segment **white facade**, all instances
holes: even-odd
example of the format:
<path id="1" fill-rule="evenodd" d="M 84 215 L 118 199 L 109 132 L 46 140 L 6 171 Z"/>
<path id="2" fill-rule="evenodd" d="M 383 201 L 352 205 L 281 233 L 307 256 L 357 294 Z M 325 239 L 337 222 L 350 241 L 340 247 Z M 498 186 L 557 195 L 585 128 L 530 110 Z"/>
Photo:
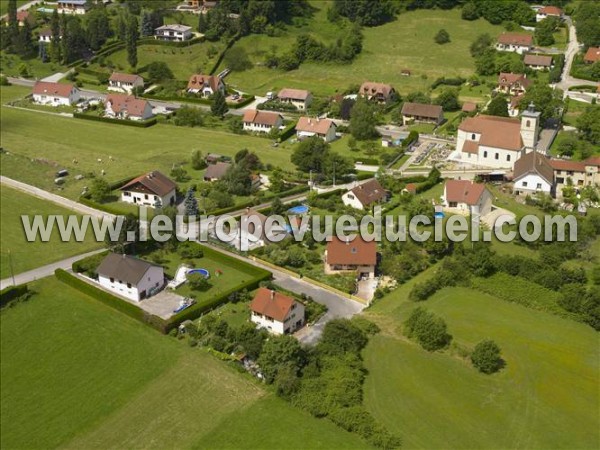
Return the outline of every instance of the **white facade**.
<path id="1" fill-rule="evenodd" d="M 126 120 L 140 121 L 149 119 L 153 117 L 153 111 L 151 106 L 149 102 L 144 102 L 146 103 L 143 110 L 140 115 L 136 113 L 131 115 L 128 110 L 123 110 L 119 112 L 113 111 L 111 103 L 107 102 L 105 105 L 105 109 L 104 113 L 106 117 Z"/>
<path id="2" fill-rule="evenodd" d="M 146 193 L 142 193 L 131 191 L 123 191 L 121 194 L 121 201 L 138 205 L 148 206 L 154 208 L 158 201 L 160 201 L 161 206 L 165 206 L 174 204 L 176 195 L 174 188 L 172 191 L 162 197 L 152 194 Z"/>
<path id="3" fill-rule="evenodd" d="M 513 190 L 516 195 L 525 194 L 523 195 L 539 192 L 543 192 L 547 194 L 551 194 L 552 190 L 552 185 L 542 177 L 535 173 L 528 173 L 515 181 Z"/>
<path id="4" fill-rule="evenodd" d="M 280 115 L 274 125 L 269 125 L 260 123 L 246 122 L 243 123 L 243 128 L 245 131 L 263 133 L 270 133 L 273 128 L 278 129 L 283 125 L 283 120 Z"/>
<path id="5" fill-rule="evenodd" d="M 71 1 L 67 0 L 64 1 L 59 1 L 57 5 L 57 11 L 59 15 L 64 14 L 82 15 L 86 13 L 88 9 L 86 5 L 86 0 L 73 0 Z"/>
<path id="6" fill-rule="evenodd" d="M 336 129 L 335 125 L 331 125 L 325 134 L 308 131 L 297 131 L 297 137 L 300 139 L 316 136 L 322 139 L 328 143 L 334 141 L 336 138 Z"/>
<path id="7" fill-rule="evenodd" d="M 516 150 L 504 149 L 479 145 L 478 153 L 473 153 L 461 152 L 461 158 L 463 161 L 471 164 L 494 168 L 512 168 L 515 161 L 519 159 L 524 152 L 521 150 Z M 466 142 L 470 141 L 479 142 L 481 135 L 478 133 L 467 132 L 459 129 L 457 133 L 457 149 L 462 149 Z"/>
<path id="8" fill-rule="evenodd" d="M 155 266 L 151 266 L 139 281 L 136 285 L 114 278 L 109 278 L 99 274 L 98 282 L 102 287 L 119 295 L 138 302 L 149 297 L 154 293 L 158 292 L 164 285 L 164 273 L 162 267 Z"/>
<path id="9" fill-rule="evenodd" d="M 193 34 L 190 27 L 180 25 L 170 26 L 165 25 L 156 29 L 154 37 L 158 40 L 165 40 L 169 41 L 180 42 L 188 40 L 192 38 Z"/>
<path id="10" fill-rule="evenodd" d="M 78 102 L 80 98 L 80 90 L 74 87 L 68 97 L 66 97 L 48 94 L 33 94 L 33 101 L 38 104 L 42 105 L 57 106 L 69 106 Z"/>
<path id="11" fill-rule="evenodd" d="M 307 98 L 304 100 L 289 98 L 280 98 L 279 100 L 282 102 L 291 104 L 297 108 L 299 110 L 305 111 L 310 105 L 311 104 L 313 99 L 312 94 L 308 94 Z"/>
<path id="12" fill-rule="evenodd" d="M 130 82 L 109 80 L 109 85 L 107 89 L 113 91 L 131 94 L 135 88 L 144 86 L 144 82 L 141 77 L 136 79 L 136 81 L 132 83 Z"/>
<path id="13" fill-rule="evenodd" d="M 445 186 L 442 200 L 444 208 L 448 211 L 466 215 L 468 214 L 485 215 L 492 211 L 492 194 L 486 189 L 484 189 L 476 204 L 470 205 L 465 202 L 451 202 L 447 201 L 446 187 Z"/>
<path id="14" fill-rule="evenodd" d="M 298 302 L 294 302 L 291 309 L 286 317 L 284 321 L 279 321 L 264 315 L 252 311 L 251 317 L 251 321 L 256 324 L 258 328 L 263 328 L 274 334 L 279 335 L 293 332 L 302 327 L 304 323 L 305 311 L 304 305 Z"/>
<path id="15" fill-rule="evenodd" d="M 360 210 L 364 209 L 364 205 L 361 202 L 354 194 L 351 190 L 342 195 L 342 200 L 345 206 L 350 206 L 356 209 Z"/>
<path id="16" fill-rule="evenodd" d="M 530 106 L 528 109 L 523 112 L 521 119 L 521 135 L 524 145 L 526 149 L 531 150 L 535 148 L 537 144 L 539 132 L 539 125 L 541 113 L 532 110 L 534 109 Z"/>
<path id="17" fill-rule="evenodd" d="M 533 47 L 528 45 L 521 45 L 505 44 L 497 43 L 496 46 L 496 50 L 500 51 L 511 52 L 516 52 L 516 53 L 521 55 L 528 52 L 532 50 Z"/>

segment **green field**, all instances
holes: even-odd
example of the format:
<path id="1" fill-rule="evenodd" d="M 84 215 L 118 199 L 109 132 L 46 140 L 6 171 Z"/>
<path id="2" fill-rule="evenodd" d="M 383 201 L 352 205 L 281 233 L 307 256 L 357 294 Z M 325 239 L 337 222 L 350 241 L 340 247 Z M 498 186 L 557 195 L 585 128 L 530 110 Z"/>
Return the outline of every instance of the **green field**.
<path id="1" fill-rule="evenodd" d="M 426 90 L 436 78 L 458 76 L 466 77 L 474 73 L 474 61 L 469 52 L 469 47 L 478 35 L 487 32 L 494 38 L 503 31 L 502 27 L 492 25 L 482 19 L 472 22 L 461 20 L 459 9 L 449 10 L 416 10 L 398 16 L 397 20 L 382 26 L 363 29 L 364 39 L 362 52 L 350 65 L 305 63 L 298 69 L 288 72 L 257 66 L 250 70 L 242 72 L 231 72 L 226 81 L 242 91 L 263 95 L 268 91 L 289 87 L 308 89 L 322 96 L 345 90 L 350 84 L 360 84 L 366 80 L 389 83 L 403 94 L 418 90 Z M 326 14 L 328 2 L 311 2 L 319 10 L 307 25 L 289 28 L 283 36 L 271 37 L 264 35 L 255 35 L 244 37 L 235 45 L 244 48 L 254 63 L 262 63 L 273 46 L 280 56 L 290 49 L 299 33 L 309 33 L 326 43 L 336 40 L 340 32 L 336 26 L 327 21 Z M 451 42 L 444 45 L 434 43 L 433 38 L 441 27 L 450 33 Z M 401 75 L 401 69 L 410 69 L 411 77 Z"/>
<path id="2" fill-rule="evenodd" d="M 479 340 L 490 338 L 498 342 L 507 365 L 500 373 L 489 376 L 478 373 L 469 363 L 452 352 L 428 353 L 401 335 L 399 327 L 415 304 L 407 301 L 407 295 L 415 281 L 422 281 L 432 275 L 430 270 L 378 302 L 367 315 L 382 327 L 383 332 L 372 339 L 364 355 L 369 374 L 365 387 L 365 402 L 368 409 L 391 430 L 403 435 L 403 448 L 597 448 L 600 443 L 598 428 L 599 374 L 598 336 L 590 327 L 542 312 L 536 311 L 465 288 L 445 288 L 427 301 L 419 304 L 445 318 L 455 343 L 472 348 Z"/>
<path id="3" fill-rule="evenodd" d="M 34 242 L 27 242 L 20 215 L 28 215 L 32 221 L 34 215 L 42 215 L 45 219 L 49 214 L 66 216 L 73 213 L 54 204 L 18 191 L 3 185 L 0 191 L 0 220 L 1 238 L 0 278 L 10 277 L 11 273 L 9 261 L 12 261 L 13 274 L 16 274 L 101 247 L 104 244 L 95 242 L 91 233 L 88 234 L 87 239 L 83 242 L 70 241 L 62 243 L 58 230 L 54 229 L 49 242 L 42 242 L 39 238 Z"/>
<path id="4" fill-rule="evenodd" d="M 248 376 L 239 373 L 203 351 L 162 335 L 50 278 L 32 285 L 38 294 L 28 301 L 1 313 L 1 448 L 157 448 L 266 448 L 282 448 L 296 442 L 304 448 L 366 448 L 361 441 L 327 421 L 315 419 L 278 399 Z"/>
<path id="5" fill-rule="evenodd" d="M 3 15 L 7 13 L 8 4 L 8 0 L 0 0 L 0 15 Z M 16 2 L 17 8 L 28 2 L 28 0 L 17 0 Z"/>

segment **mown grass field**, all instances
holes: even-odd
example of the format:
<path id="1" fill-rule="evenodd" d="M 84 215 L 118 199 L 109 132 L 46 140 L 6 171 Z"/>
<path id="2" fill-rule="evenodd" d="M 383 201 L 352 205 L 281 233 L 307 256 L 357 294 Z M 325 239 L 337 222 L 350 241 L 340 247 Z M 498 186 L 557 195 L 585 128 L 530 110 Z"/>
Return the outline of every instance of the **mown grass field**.
<path id="1" fill-rule="evenodd" d="M 0 228 L 1 232 L 0 273 L 0 278 L 4 279 L 11 275 L 11 260 L 14 274 L 16 274 L 98 248 L 102 247 L 102 243 L 95 242 L 91 230 L 83 242 L 70 241 L 62 243 L 58 230 L 54 229 L 49 242 L 42 242 L 39 237 L 33 242 L 28 242 L 22 224 L 21 215 L 29 215 L 31 224 L 34 215 L 41 215 L 45 219 L 50 215 L 61 215 L 65 218 L 73 213 L 54 204 L 2 185 L 0 192 Z"/>
<path id="2" fill-rule="evenodd" d="M 180 448 L 282 448 L 296 441 L 304 448 L 366 448 L 361 441 L 327 421 L 315 419 L 276 398 L 249 377 L 241 374 L 198 348 L 193 349 L 180 342 L 162 335 L 50 278 L 32 285 L 38 294 L 27 302 L 2 312 L 0 319 L 2 361 L 0 365 L 2 448 Z"/>
<path id="3" fill-rule="evenodd" d="M 283 87 L 307 88 L 317 95 L 329 95 L 345 90 L 350 84 L 359 84 L 367 80 L 392 84 L 402 94 L 419 90 L 426 90 L 436 78 L 458 76 L 466 77 L 474 73 L 474 61 L 469 52 L 469 47 L 478 35 L 487 32 L 494 38 L 503 31 L 502 27 L 492 25 L 482 19 L 475 22 L 464 21 L 460 17 L 460 10 L 417 10 L 400 15 L 396 21 L 378 27 L 364 28 L 363 52 L 350 64 L 327 64 L 303 63 L 299 69 L 288 72 L 273 70 L 256 64 L 253 69 L 242 72 L 232 72 L 226 80 L 240 90 L 263 95 L 268 91 L 276 91 Z M 340 32 L 337 26 L 327 21 L 326 14 L 329 2 L 310 2 L 318 9 L 309 24 L 297 27 L 291 27 L 281 36 L 254 35 L 243 38 L 234 45 L 244 48 L 255 64 L 264 62 L 266 56 L 274 47 L 279 56 L 291 48 L 298 34 L 308 33 L 326 43 L 334 42 Z M 451 42 L 444 45 L 435 44 L 433 38 L 441 27 L 450 33 Z M 403 69 L 411 70 L 411 77 L 400 75 Z"/>
<path id="4" fill-rule="evenodd" d="M 597 448 L 600 443 L 598 428 L 599 374 L 598 337 L 591 327 L 501 300 L 467 288 L 446 288 L 419 305 L 407 301 L 407 295 L 415 281 L 425 281 L 432 274 L 430 270 L 378 302 L 367 314 L 382 327 L 382 333 L 373 338 L 364 354 L 369 375 L 365 387 L 365 404 L 375 417 L 392 430 L 403 435 L 403 448 Z M 443 317 L 455 342 L 471 348 L 482 339 L 491 338 L 500 346 L 507 365 L 500 373 L 489 376 L 478 373 L 469 363 L 452 352 L 428 353 L 401 335 L 400 326 L 415 306 L 422 306 Z"/>

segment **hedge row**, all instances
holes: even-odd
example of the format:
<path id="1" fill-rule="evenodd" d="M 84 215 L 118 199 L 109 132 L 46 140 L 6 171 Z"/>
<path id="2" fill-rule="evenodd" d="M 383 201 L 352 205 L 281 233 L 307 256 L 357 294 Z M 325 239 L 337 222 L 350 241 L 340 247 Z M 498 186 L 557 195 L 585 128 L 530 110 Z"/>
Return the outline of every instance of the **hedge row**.
<path id="1" fill-rule="evenodd" d="M 254 206 L 256 206 L 253 200 L 248 200 L 248 201 L 228 207 L 209 212 L 210 215 L 218 216 L 242 209 L 247 208 L 251 208 Z M 271 200 L 278 197 L 280 198 L 287 197 L 292 195 L 301 193 L 308 190 L 308 185 L 300 185 L 295 187 L 272 196 L 264 199 L 264 201 Z"/>
<path id="2" fill-rule="evenodd" d="M 0 309 L 7 305 L 13 300 L 22 296 L 29 292 L 27 284 L 24 284 L 16 286 L 10 286 L 0 291 Z"/>
<path id="3" fill-rule="evenodd" d="M 110 123 L 141 128 L 146 128 L 154 125 L 158 122 L 156 118 L 152 118 L 145 121 L 135 121 L 131 120 L 115 119 L 103 117 L 80 113 L 73 113 L 73 117 L 75 118 L 93 121 L 105 122 Z"/>
<path id="4" fill-rule="evenodd" d="M 204 41 L 206 39 L 202 36 L 196 37 L 186 41 L 177 41 L 175 42 L 171 41 L 167 41 L 156 39 L 152 37 L 146 37 L 142 38 L 137 41 L 137 45 L 158 45 L 174 47 L 178 47 L 178 48 L 191 46 Z"/>
<path id="5" fill-rule="evenodd" d="M 219 66 L 223 60 L 226 53 L 241 37 L 241 36 L 240 32 L 234 36 L 229 41 L 224 49 L 218 57 L 209 73 L 209 75 L 213 75 L 217 70 Z"/>
<path id="6" fill-rule="evenodd" d="M 296 122 L 294 121 L 287 126 L 286 127 L 282 132 L 281 130 L 278 140 L 279 143 L 284 142 L 296 133 Z"/>
<path id="7" fill-rule="evenodd" d="M 171 101 L 185 103 L 189 103 L 206 105 L 208 106 L 212 104 L 212 100 L 204 98 L 199 98 L 183 96 L 163 96 L 151 94 L 144 94 L 139 97 L 153 100 L 164 101 Z M 251 103 L 255 100 L 255 96 L 250 96 L 237 103 L 227 103 L 227 106 L 232 109 L 238 109 L 247 105 Z"/>

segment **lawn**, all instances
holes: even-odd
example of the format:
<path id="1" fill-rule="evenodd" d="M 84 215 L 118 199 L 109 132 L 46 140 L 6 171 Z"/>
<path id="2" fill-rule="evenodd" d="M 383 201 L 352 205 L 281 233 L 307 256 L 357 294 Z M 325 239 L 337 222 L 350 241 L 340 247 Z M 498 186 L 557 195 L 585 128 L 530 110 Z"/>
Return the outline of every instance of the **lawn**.
<path id="1" fill-rule="evenodd" d="M 0 15 L 3 15 L 7 13 L 8 4 L 9 2 L 5 0 L 1 0 L 3 1 L 0 1 Z M 17 8 L 18 8 L 29 1 L 27 0 L 17 0 L 16 3 Z"/>
<path id="2" fill-rule="evenodd" d="M 303 448 L 366 448 L 361 440 L 324 420 L 318 420 L 288 405 L 245 375 L 239 373 L 197 347 L 193 349 L 171 338 L 164 336 L 133 320 L 50 278 L 34 284 L 37 296 L 0 314 L 1 350 L 1 444 L 2 448 L 232 448 L 281 448 L 300 441 Z M 43 318 L 32 327 L 34 318 Z"/>
<path id="3" fill-rule="evenodd" d="M 363 29 L 364 39 L 362 53 L 350 64 L 329 64 L 303 63 L 299 69 L 288 72 L 269 69 L 261 65 L 273 47 L 279 56 L 291 48 L 298 33 L 308 33 L 327 43 L 336 39 L 336 27 L 325 19 L 329 2 L 311 2 L 318 10 L 307 26 L 289 27 L 283 36 L 271 37 L 265 35 L 244 37 L 235 45 L 244 48 L 256 66 L 252 70 L 241 72 L 232 72 L 226 80 L 240 90 L 263 95 L 268 91 L 276 91 L 283 87 L 291 87 L 308 89 L 321 96 L 331 95 L 338 91 L 342 91 L 352 84 L 360 84 L 366 80 L 389 83 L 403 94 L 413 91 L 426 90 L 437 77 L 468 76 L 474 73 L 474 61 L 469 52 L 469 47 L 480 33 L 489 33 L 493 38 L 503 31 L 502 27 L 492 25 L 482 19 L 474 22 L 465 21 L 460 18 L 460 10 L 416 10 L 401 15 L 393 22 L 377 27 Z M 451 42 L 444 45 L 435 44 L 433 38 L 441 27 L 450 33 Z M 401 69 L 409 69 L 412 73 L 410 77 L 401 76 Z"/>
<path id="4" fill-rule="evenodd" d="M 105 169 L 107 181 L 113 182 L 134 175 L 157 169 L 168 175 L 173 165 L 188 161 L 192 151 L 198 149 L 205 153 L 217 153 L 233 157 L 241 149 L 246 148 L 257 153 L 261 160 L 286 169 L 293 169 L 290 159 L 291 147 L 286 145 L 272 147 L 269 140 L 251 136 L 237 135 L 207 128 L 186 128 L 160 124 L 144 129 L 105 123 L 80 120 L 3 107 L 1 116 L 2 146 L 12 154 L 1 156 L 2 174 L 37 186 L 76 199 L 85 185 L 89 185 L 89 180 L 76 181 L 71 179 L 60 189 L 54 185 L 54 173 L 58 167 L 68 169 L 73 174 L 98 174 Z M 23 95 L 29 90 L 16 87 L 2 87 L 3 101 Z M 113 157 L 114 161 L 109 161 L 109 156 Z"/>
<path id="5" fill-rule="evenodd" d="M 421 305 L 446 319 L 449 331 L 460 345 L 471 347 L 484 338 L 494 339 L 500 347 L 507 365 L 500 373 L 489 376 L 478 373 L 467 361 L 448 353 L 429 353 L 400 335 L 399 326 L 416 305 L 405 300 L 413 281 L 376 303 L 368 315 L 379 323 L 384 332 L 372 339 L 364 354 L 368 375 L 365 387 L 365 405 L 389 430 L 402 434 L 404 448 L 597 448 L 600 444 L 598 428 L 598 335 L 588 326 L 514 304 L 465 288 L 446 288 Z M 431 270 L 420 276 L 420 281 L 432 275 Z"/>
<path id="6" fill-rule="evenodd" d="M 0 51 L 0 68 L 2 73 L 8 76 L 19 77 L 21 76 L 20 69 L 21 64 L 25 64 L 27 66 L 30 77 L 37 79 L 43 78 L 58 72 L 64 72 L 68 70 L 66 67 L 56 63 L 43 63 L 37 56 L 25 59 L 24 59 L 17 55 L 9 54 L 5 51 Z M 6 2 L 2 1 L 0 3 L 4 4 Z"/>
<path id="7" fill-rule="evenodd" d="M 3 185 L 0 191 L 0 225 L 1 233 L 0 278 L 4 279 L 11 275 L 11 261 L 14 274 L 16 274 L 101 247 L 102 243 L 95 242 L 92 232 L 88 233 L 86 240 L 82 242 L 70 241 L 62 243 L 58 230 L 54 229 L 49 242 L 42 242 L 39 238 L 33 242 L 27 242 L 20 215 L 28 215 L 32 221 L 34 215 L 42 215 L 45 219 L 49 214 L 67 216 L 73 213 L 54 204 L 10 188 Z"/>

